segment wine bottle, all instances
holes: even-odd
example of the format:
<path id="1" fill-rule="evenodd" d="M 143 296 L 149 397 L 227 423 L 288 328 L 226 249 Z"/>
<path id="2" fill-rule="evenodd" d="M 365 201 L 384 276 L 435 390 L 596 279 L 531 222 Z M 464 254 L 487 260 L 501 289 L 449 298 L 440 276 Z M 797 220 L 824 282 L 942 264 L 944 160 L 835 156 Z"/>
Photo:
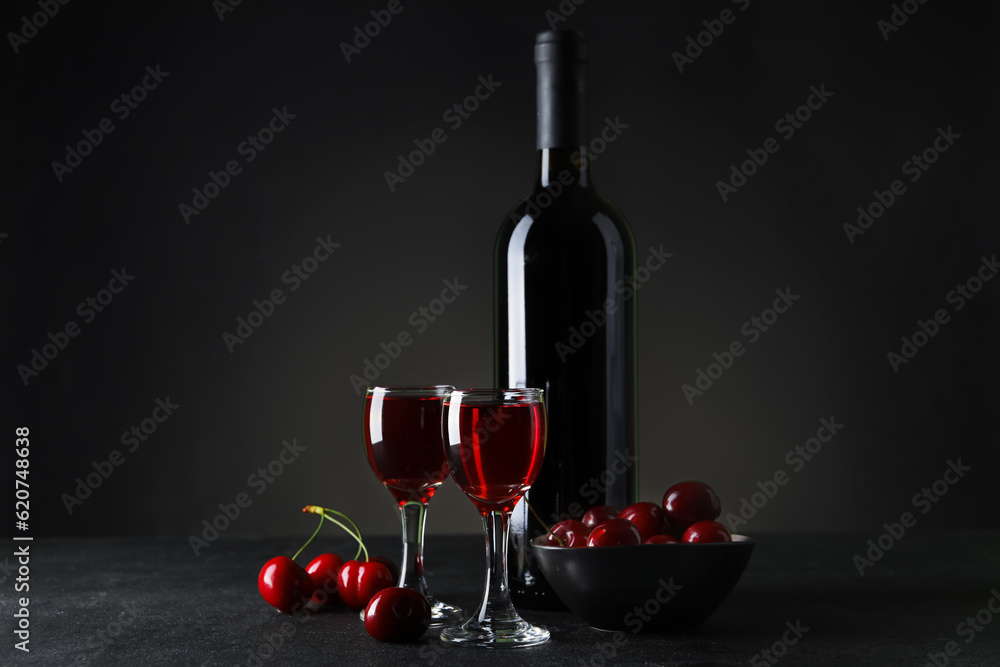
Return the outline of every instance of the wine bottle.
<path id="1" fill-rule="evenodd" d="M 541 473 L 525 497 L 547 525 L 569 518 L 579 519 L 589 506 L 605 504 L 622 508 L 636 501 L 638 472 L 636 456 L 636 302 L 634 289 L 635 247 L 631 231 L 620 211 L 595 190 L 588 151 L 585 79 L 589 45 L 584 33 L 560 30 L 539 33 L 536 41 L 538 178 L 530 195 L 514 207 L 500 227 L 494 254 L 495 381 L 498 387 L 535 387 L 544 389 L 549 421 L 547 449 Z M 511 594 L 517 606 L 545 609 L 563 608 L 534 560 L 529 541 L 546 532 L 523 499 L 513 511 L 508 552 Z"/>

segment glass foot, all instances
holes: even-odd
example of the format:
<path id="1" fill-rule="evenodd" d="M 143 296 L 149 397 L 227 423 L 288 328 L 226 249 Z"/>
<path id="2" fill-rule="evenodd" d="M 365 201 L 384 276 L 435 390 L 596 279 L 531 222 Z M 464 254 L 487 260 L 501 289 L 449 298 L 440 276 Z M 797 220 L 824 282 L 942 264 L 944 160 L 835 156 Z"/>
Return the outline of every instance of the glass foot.
<path id="1" fill-rule="evenodd" d="M 512 648 L 534 646 L 548 641 L 550 637 L 549 631 L 543 627 L 533 626 L 522 619 L 494 624 L 488 620 L 482 622 L 474 618 L 461 625 L 446 628 L 441 632 L 440 639 L 445 643 L 461 646 L 481 646 L 489 648 Z"/>
<path id="2" fill-rule="evenodd" d="M 428 600 L 431 604 L 432 614 L 430 628 L 456 625 L 462 621 L 463 613 L 462 609 L 436 600 L 432 598 Z"/>

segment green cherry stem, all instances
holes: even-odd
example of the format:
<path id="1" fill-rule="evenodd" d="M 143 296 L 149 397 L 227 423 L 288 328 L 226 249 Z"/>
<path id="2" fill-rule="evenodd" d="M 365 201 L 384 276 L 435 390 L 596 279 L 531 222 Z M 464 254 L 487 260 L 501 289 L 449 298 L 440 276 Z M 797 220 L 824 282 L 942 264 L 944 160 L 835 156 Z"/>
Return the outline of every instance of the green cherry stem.
<path id="1" fill-rule="evenodd" d="M 293 562 L 309 544 L 313 541 L 320 531 L 323 524 L 324 517 L 321 513 L 319 524 L 316 529 L 312 535 L 293 556 L 292 558 Z"/>
<path id="2" fill-rule="evenodd" d="M 361 537 L 360 530 L 356 524 L 348 517 L 343 513 L 318 506 L 313 505 L 309 505 L 303 508 L 303 512 L 318 514 L 321 516 L 321 524 L 324 518 L 339 526 L 353 538 L 358 542 L 359 547 L 354 558 L 356 561 L 363 551 L 367 562 L 369 557 L 368 552 Z M 353 526 L 354 531 L 332 515 L 333 513 L 342 517 Z M 306 544 L 307 545 L 312 541 L 312 537 Z"/>
<path id="3" fill-rule="evenodd" d="M 341 512 L 327 508 L 322 508 L 327 515 L 328 519 L 332 520 L 334 519 L 328 515 L 331 514 L 335 514 L 341 517 L 349 523 L 354 529 L 355 534 L 360 538 L 362 537 L 360 529 L 354 521 L 349 517 L 345 514 Z"/>

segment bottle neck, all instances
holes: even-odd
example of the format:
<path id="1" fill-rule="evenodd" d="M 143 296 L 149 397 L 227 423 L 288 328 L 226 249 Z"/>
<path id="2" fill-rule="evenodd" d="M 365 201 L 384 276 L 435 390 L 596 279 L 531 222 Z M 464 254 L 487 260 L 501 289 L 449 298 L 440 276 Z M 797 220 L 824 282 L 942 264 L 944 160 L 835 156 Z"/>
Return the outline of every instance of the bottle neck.
<path id="1" fill-rule="evenodd" d="M 581 144 L 578 148 L 540 148 L 538 152 L 538 174 L 537 185 L 541 187 L 556 187 L 560 186 L 568 187 L 589 188 L 593 187 L 589 153 L 585 146 Z"/>
<path id="2" fill-rule="evenodd" d="M 588 144 L 586 114 L 587 42 L 582 34 L 569 31 L 550 31 L 539 34 L 535 49 L 537 122 L 537 146 L 539 158 L 539 185 L 543 187 L 574 186 L 586 188 L 592 186 L 587 149 Z"/>

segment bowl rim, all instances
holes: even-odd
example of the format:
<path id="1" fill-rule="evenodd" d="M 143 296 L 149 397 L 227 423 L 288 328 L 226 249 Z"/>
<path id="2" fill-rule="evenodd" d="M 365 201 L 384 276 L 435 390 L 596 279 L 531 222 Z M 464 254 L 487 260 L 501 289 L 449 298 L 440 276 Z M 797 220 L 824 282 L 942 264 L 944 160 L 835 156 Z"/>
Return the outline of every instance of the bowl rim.
<path id="1" fill-rule="evenodd" d="M 615 550 L 632 549 L 640 547 L 677 548 L 681 546 L 701 548 L 731 548 L 731 545 L 753 545 L 757 542 L 755 538 L 740 534 L 732 534 L 732 542 L 718 542 L 688 543 L 682 542 L 658 544 L 623 545 L 592 547 L 564 547 L 556 545 L 539 544 L 537 540 L 544 539 L 547 535 L 541 535 L 529 541 L 533 548 L 548 550 L 567 550 L 571 549 L 575 551 L 596 549 L 605 550 Z"/>

